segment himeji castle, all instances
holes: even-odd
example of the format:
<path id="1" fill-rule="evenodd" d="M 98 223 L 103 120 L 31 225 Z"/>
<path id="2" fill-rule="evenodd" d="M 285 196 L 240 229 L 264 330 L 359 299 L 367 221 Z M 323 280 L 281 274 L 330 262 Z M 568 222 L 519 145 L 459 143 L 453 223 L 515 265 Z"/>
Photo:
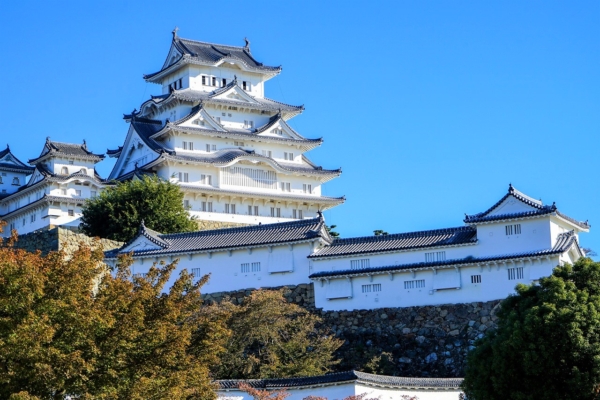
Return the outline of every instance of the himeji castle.
<path id="1" fill-rule="evenodd" d="M 220 227 L 290 221 L 316 217 L 318 213 L 345 202 L 344 198 L 322 196 L 322 184 L 340 175 L 341 169 L 326 169 L 311 162 L 305 153 L 321 145 L 322 139 L 307 139 L 288 125 L 290 119 L 302 113 L 304 107 L 282 103 L 265 97 L 265 83 L 281 73 L 281 67 L 266 66 L 252 56 L 249 40 L 244 47 L 221 45 L 180 38 L 175 30 L 166 60 L 159 71 L 145 76 L 145 81 L 161 85 L 162 93 L 144 102 L 139 109 L 125 116 L 129 129 L 123 145 L 106 153 L 117 159 L 109 180 L 126 180 L 146 174 L 153 174 L 179 184 L 185 195 L 184 203 L 191 215 L 201 221 L 212 221 L 208 226 Z"/>
<path id="2" fill-rule="evenodd" d="M 463 226 L 442 229 L 375 236 L 335 239 L 330 236 L 320 213 L 314 218 L 273 224 L 175 234 L 159 234 L 142 225 L 137 236 L 121 248 L 106 253 L 106 262 L 116 264 L 119 254 L 133 253 L 133 274 L 144 276 L 153 264 L 160 261 L 169 262 L 179 259 L 178 269 L 186 269 L 197 278 L 210 273 L 210 279 L 202 289 L 204 294 L 210 293 L 314 283 L 315 306 L 327 310 L 346 310 L 465 303 L 503 299 L 513 292 L 517 283 L 531 283 L 551 274 L 554 267 L 564 263 L 573 263 L 585 254 L 579 246 L 579 233 L 589 231 L 589 224 L 574 219 L 560 212 L 555 204 L 549 205 L 526 195 L 511 186 L 499 201 L 483 212 L 466 216 Z M 174 272 L 172 280 L 179 274 Z"/>
<path id="3" fill-rule="evenodd" d="M 9 236 L 13 228 L 20 234 L 61 226 L 66 228 L 77 229 L 81 215 L 81 208 L 85 200 L 95 196 L 109 184 L 96 173 L 95 165 L 103 159 L 105 155 L 92 153 L 85 144 L 74 144 L 51 141 L 48 137 L 39 156 L 28 161 L 31 167 L 27 166 L 13 155 L 8 147 L 0 155 L 0 187 L 2 191 L 0 197 L 0 218 L 7 224 L 1 236 Z"/>

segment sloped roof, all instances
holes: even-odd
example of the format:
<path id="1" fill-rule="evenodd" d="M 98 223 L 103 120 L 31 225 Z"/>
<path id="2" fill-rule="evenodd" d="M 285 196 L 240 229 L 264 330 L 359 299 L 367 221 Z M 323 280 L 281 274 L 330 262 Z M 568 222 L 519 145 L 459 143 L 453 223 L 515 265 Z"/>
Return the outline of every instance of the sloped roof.
<path id="1" fill-rule="evenodd" d="M 397 271 L 451 266 L 479 264 L 506 260 L 523 259 L 547 256 L 565 253 L 575 246 L 580 255 L 583 256 L 578 244 L 574 230 L 559 234 L 556 244 L 553 248 L 543 250 L 484 257 L 469 257 L 461 259 L 453 259 L 442 261 L 412 263 L 392 265 L 359 269 L 350 269 L 334 271 L 322 271 L 310 275 L 309 278 L 313 279 L 326 278 L 340 276 L 354 276 L 377 273 L 385 273 Z"/>
<path id="2" fill-rule="evenodd" d="M 321 249 L 308 257 L 310 258 L 322 258 L 364 254 L 413 249 L 444 246 L 463 245 L 476 243 L 476 229 L 471 226 L 424 231 L 384 235 L 360 237 L 341 239 L 337 239 L 329 246 Z"/>
<path id="3" fill-rule="evenodd" d="M 61 156 L 70 157 L 98 162 L 106 157 L 102 154 L 95 154 L 88 150 L 86 142 L 84 140 L 83 144 L 76 144 L 51 141 L 47 138 L 42 152 L 39 157 L 27 161 L 31 164 L 36 164 L 50 157 L 57 156 Z"/>
<path id="4" fill-rule="evenodd" d="M 17 165 L 10 163 L 0 161 L 0 169 L 6 171 L 30 174 L 35 168 L 28 166 L 17 158 L 11 151 L 9 145 L 7 145 L 5 150 L 0 151 L 0 160 L 9 154 L 12 159 Z"/>
<path id="5" fill-rule="evenodd" d="M 113 250 L 105 253 L 107 258 L 114 258 L 141 235 L 145 237 L 153 236 L 160 249 L 140 250 L 134 251 L 134 256 L 155 256 L 194 252 L 204 252 L 258 246 L 298 242 L 312 239 L 321 238 L 328 242 L 332 240 L 324 228 L 324 219 L 320 216 L 316 218 L 288 222 L 222 229 L 170 234 L 148 233 L 148 229 L 141 230 L 135 238 L 120 249 Z"/>
<path id="6" fill-rule="evenodd" d="M 587 221 L 578 221 L 559 212 L 554 202 L 552 205 L 545 205 L 539 200 L 534 199 L 519 191 L 510 184 L 507 192 L 502 198 L 486 211 L 471 215 L 465 215 L 464 223 L 473 224 L 519 218 L 524 218 L 540 216 L 550 214 L 555 214 L 584 230 L 587 230 L 591 227 Z M 533 210 L 515 213 L 489 215 L 494 211 L 510 196 L 535 209 Z"/>
<path id="7" fill-rule="evenodd" d="M 190 63 L 193 64 L 217 65 L 224 61 L 237 61 L 244 65 L 248 70 L 259 72 L 272 73 L 280 73 L 281 67 L 266 66 L 254 58 L 251 53 L 249 45 L 244 47 L 223 45 L 181 38 L 174 34 L 173 37 L 172 45 L 182 56 L 176 60 L 164 65 L 159 72 L 144 75 L 145 80 L 151 81 L 168 70 L 173 70 L 178 66 Z"/>
<path id="8" fill-rule="evenodd" d="M 425 378 L 401 377 L 381 375 L 377 375 L 356 371 L 348 371 L 310 377 L 287 378 L 279 379 L 259 379 L 237 380 L 217 380 L 216 383 L 220 389 L 234 389 L 238 388 L 240 383 L 245 383 L 254 388 L 261 389 L 278 389 L 310 386 L 317 385 L 338 384 L 344 382 L 355 382 L 370 385 L 403 388 L 421 388 L 444 389 L 448 390 L 453 389 L 459 389 L 463 379 L 461 378 Z"/>
<path id="9" fill-rule="evenodd" d="M 216 98 L 223 90 L 208 92 L 200 91 L 189 88 L 174 90 L 168 94 L 153 96 L 148 100 L 142 104 L 141 109 L 149 103 L 158 104 L 165 103 L 174 99 L 187 102 L 211 104 L 228 105 L 239 107 L 244 107 L 256 110 L 264 111 L 277 112 L 281 111 L 295 114 L 303 111 L 305 106 L 295 106 L 279 102 L 265 97 L 261 98 L 246 94 L 256 102 L 251 103 L 243 101 L 228 99 Z M 222 89 L 227 89 L 238 84 L 233 81 Z M 126 119 L 131 115 L 125 115 Z"/>

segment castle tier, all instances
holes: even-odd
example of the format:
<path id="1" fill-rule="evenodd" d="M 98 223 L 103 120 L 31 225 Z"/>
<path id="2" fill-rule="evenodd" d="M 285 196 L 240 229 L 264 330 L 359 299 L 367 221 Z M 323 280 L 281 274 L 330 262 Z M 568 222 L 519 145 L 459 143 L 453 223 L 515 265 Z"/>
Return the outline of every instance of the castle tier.
<path id="1" fill-rule="evenodd" d="M 269 223 L 316 217 L 317 213 L 343 203 L 344 197 L 327 197 L 322 195 L 322 184 L 342 174 L 340 169 L 328 170 L 314 164 L 304 154 L 321 144 L 323 139 L 307 139 L 294 130 L 287 121 L 304 111 L 303 106 L 291 106 L 264 97 L 264 83 L 281 72 L 281 68 L 265 66 L 252 57 L 248 40 L 245 47 L 219 45 L 179 38 L 174 30 L 171 47 L 161 71 L 145 76 L 146 81 L 162 85 L 162 93 L 143 103 L 140 109 L 124 117 L 129 124 L 129 130 L 123 146 L 107 152 L 109 156 L 118 158 L 108 179 L 125 180 L 151 173 L 179 184 L 185 194 L 184 203 L 191 215 L 211 226 Z"/>
<path id="2" fill-rule="evenodd" d="M 88 150 L 86 144 L 74 144 L 55 142 L 47 139 L 40 155 L 28 161 L 33 167 L 26 166 L 10 153 L 8 149 L 0 154 L 0 169 L 5 179 L 4 172 L 15 189 L 7 192 L 0 199 L 0 218 L 8 224 L 2 236 L 8 236 L 14 228 L 20 234 L 60 226 L 77 229 L 81 215 L 81 208 L 85 200 L 95 196 L 108 185 L 95 171 L 95 164 L 103 159 L 105 155 L 95 154 Z"/>

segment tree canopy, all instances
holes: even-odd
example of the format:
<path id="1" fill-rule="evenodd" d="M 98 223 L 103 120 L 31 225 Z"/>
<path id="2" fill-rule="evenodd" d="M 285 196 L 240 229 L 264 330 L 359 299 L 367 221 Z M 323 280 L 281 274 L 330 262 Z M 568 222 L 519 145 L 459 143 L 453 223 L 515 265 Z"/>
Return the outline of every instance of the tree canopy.
<path id="1" fill-rule="evenodd" d="M 214 371 L 216 378 L 222 379 L 278 378 L 321 375 L 329 371 L 337 362 L 334 358 L 334 353 L 343 343 L 326 329 L 316 327 L 322 319 L 299 306 L 285 301 L 285 288 L 280 290 L 259 290 L 252 292 L 239 306 L 228 302 L 214 305 L 205 309 L 205 313 L 219 319 L 224 318 L 231 333 L 224 345 L 226 349 Z"/>
<path id="2" fill-rule="evenodd" d="M 197 312 L 201 303 L 200 288 L 207 278 L 194 283 L 192 276 L 183 271 L 168 292 L 162 292 L 176 264 L 153 266 L 145 277 L 132 277 L 129 268 L 130 260 L 124 258 L 114 273 L 108 273 L 102 262 L 103 252 L 83 247 L 68 257 L 60 252 L 47 255 L 29 253 L 11 246 L 15 239 L 0 244 L 0 399 L 63 399 L 67 395 L 82 399 L 213 399 L 215 395 L 208 370 L 218 362 L 218 355 L 224 350 L 221 345 L 229 332 L 223 324 L 207 319 Z"/>
<path id="3" fill-rule="evenodd" d="M 476 342 L 468 357 L 466 374 L 463 387 L 468 398 L 478 400 L 512 399 L 517 400 L 600 399 L 600 264 L 588 258 L 582 258 L 573 265 L 565 265 L 555 268 L 550 277 L 540 279 L 539 284 L 516 286 L 517 293 L 503 301 L 498 316 L 498 327 Z"/>
<path id="4" fill-rule="evenodd" d="M 197 223 L 191 219 L 183 204 L 184 195 L 179 186 L 154 176 L 146 176 L 141 179 L 119 182 L 101 192 L 98 197 L 87 200 L 83 207 L 80 228 L 88 236 L 104 238 L 121 241 L 128 241 L 136 235 L 142 220 L 148 228 L 164 233 L 172 233 L 193 231 L 198 229 Z"/>

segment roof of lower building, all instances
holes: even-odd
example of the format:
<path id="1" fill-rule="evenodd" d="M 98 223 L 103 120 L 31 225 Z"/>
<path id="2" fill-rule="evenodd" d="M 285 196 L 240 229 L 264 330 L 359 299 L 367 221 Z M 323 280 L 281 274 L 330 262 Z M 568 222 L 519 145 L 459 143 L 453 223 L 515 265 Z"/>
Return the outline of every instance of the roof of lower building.
<path id="1" fill-rule="evenodd" d="M 142 225 L 137 236 L 120 249 L 113 250 L 105 253 L 107 258 L 114 258 L 142 235 L 147 238 L 153 237 L 153 242 L 160 248 L 134 251 L 133 256 L 154 256 L 169 255 L 181 253 L 204 252 L 289 243 L 321 238 L 327 242 L 331 242 L 331 238 L 324 227 L 324 220 L 322 215 L 316 218 L 288 222 L 212 230 L 200 231 L 186 233 L 162 234 L 152 231 Z"/>
<path id="2" fill-rule="evenodd" d="M 41 154 L 36 158 L 27 161 L 31 164 L 36 164 L 50 157 L 56 156 L 61 157 L 75 158 L 97 162 L 101 161 L 105 156 L 102 154 L 95 154 L 88 150 L 86 142 L 84 140 L 83 144 L 75 144 L 52 141 L 48 138 L 47 138 Z"/>
<path id="3" fill-rule="evenodd" d="M 240 62 L 247 70 L 275 74 L 281 72 L 281 67 L 266 66 L 262 63 L 257 61 L 252 55 L 248 41 L 245 47 L 224 45 L 198 41 L 181 38 L 174 34 L 173 36 L 172 45 L 180 55 L 177 59 L 167 60 L 159 72 L 144 75 L 145 80 L 151 81 L 169 71 L 174 70 L 180 65 L 189 64 L 196 64 L 216 66 L 226 61 L 231 62 Z"/>
<path id="4" fill-rule="evenodd" d="M 476 243 L 477 239 L 476 234 L 476 229 L 472 227 L 467 226 L 462 227 L 404 233 L 341 239 L 337 239 L 329 246 L 319 250 L 310 256 L 310 258 L 323 258 L 355 255 L 384 252 L 416 249 L 421 248 L 447 246 L 464 245 Z"/>
<path id="5" fill-rule="evenodd" d="M 505 220 L 510 219 L 514 219 L 527 218 L 551 214 L 555 214 L 583 230 L 587 230 L 591 227 L 589 223 L 576 220 L 558 211 L 555 202 L 551 205 L 544 205 L 541 200 L 537 200 L 519 191 L 510 184 L 507 192 L 502 198 L 486 211 L 471 215 L 465 215 L 464 223 L 472 224 Z M 511 196 L 517 200 L 535 209 L 532 210 L 514 213 L 496 214 L 491 215 L 505 200 Z"/>
<path id="6" fill-rule="evenodd" d="M 565 253 L 575 246 L 580 256 L 584 256 L 578 244 L 576 235 L 574 231 L 559 234 L 556 244 L 550 249 L 484 257 L 468 257 L 461 259 L 453 259 L 441 261 L 412 263 L 373 267 L 358 269 L 350 269 L 334 271 L 322 271 L 310 275 L 309 278 L 313 279 L 370 274 L 379 273 L 386 273 L 398 271 L 431 268 L 447 267 L 463 265 L 493 263 L 505 260 L 525 259 L 555 255 Z"/>
<path id="7" fill-rule="evenodd" d="M 278 389 L 333 384 L 338 384 L 344 382 L 356 382 L 369 385 L 400 388 L 420 388 L 443 389 L 449 390 L 453 389 L 458 390 L 463 380 L 462 378 L 427 378 L 401 377 L 381 375 L 377 375 L 356 371 L 348 371 L 310 377 L 287 378 L 279 379 L 260 379 L 238 380 L 217 380 L 216 383 L 221 390 L 238 388 L 241 383 L 245 383 L 254 388 L 261 389 Z"/>

